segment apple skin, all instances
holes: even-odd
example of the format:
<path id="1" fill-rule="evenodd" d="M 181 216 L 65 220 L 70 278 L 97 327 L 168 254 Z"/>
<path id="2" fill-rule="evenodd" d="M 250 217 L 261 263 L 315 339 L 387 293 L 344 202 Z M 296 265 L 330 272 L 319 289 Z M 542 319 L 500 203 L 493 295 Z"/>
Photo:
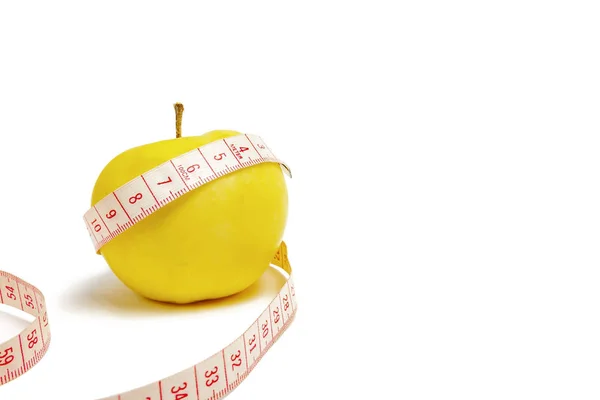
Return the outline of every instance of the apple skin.
<path id="1" fill-rule="evenodd" d="M 181 304 L 225 297 L 241 292 L 257 281 L 267 268 L 283 237 L 288 211 L 288 195 L 284 175 L 278 163 L 263 163 L 235 171 L 193 190 L 163 207 L 119 235 L 103 246 L 100 251 L 113 272 L 126 286 L 140 295 L 153 300 Z M 215 130 L 200 136 L 183 137 L 151 143 L 130 149 L 113 158 L 101 172 L 93 189 L 91 206 L 113 191 L 137 176 L 177 156 L 214 141 L 241 134 L 235 131 Z"/>

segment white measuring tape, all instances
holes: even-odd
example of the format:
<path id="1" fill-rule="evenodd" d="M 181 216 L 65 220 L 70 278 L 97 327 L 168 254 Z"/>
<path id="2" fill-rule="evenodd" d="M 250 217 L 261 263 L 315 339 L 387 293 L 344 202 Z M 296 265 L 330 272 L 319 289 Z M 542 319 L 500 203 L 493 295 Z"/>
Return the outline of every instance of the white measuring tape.
<path id="1" fill-rule="evenodd" d="M 83 217 L 96 251 L 121 233 L 179 197 L 222 176 L 250 166 L 266 162 L 279 163 L 286 174 L 291 177 L 291 170 L 274 155 L 260 137 L 252 135 L 237 135 L 207 144 L 174 158 L 135 178 L 108 195 L 88 210 Z M 168 397 L 177 400 L 211 400 L 223 398 L 233 390 L 244 380 L 293 320 L 297 307 L 291 267 L 288 260 L 286 243 L 282 242 L 270 263 L 286 272 L 288 276 L 284 285 L 268 306 L 243 334 L 221 350 L 204 360 L 171 376 L 127 392 L 106 397 L 100 400 L 162 400 Z M 0 271 L 0 303 L 22 310 L 37 318 L 18 335 L 0 345 L 0 386 L 22 375 L 42 359 L 50 343 L 50 333 L 44 297 L 36 287 L 11 274 Z M 157 184 L 168 180 L 172 181 L 174 185 L 168 191 Z M 222 157 L 223 152 L 234 157 Z M 179 180 L 170 178 L 178 176 Z"/>

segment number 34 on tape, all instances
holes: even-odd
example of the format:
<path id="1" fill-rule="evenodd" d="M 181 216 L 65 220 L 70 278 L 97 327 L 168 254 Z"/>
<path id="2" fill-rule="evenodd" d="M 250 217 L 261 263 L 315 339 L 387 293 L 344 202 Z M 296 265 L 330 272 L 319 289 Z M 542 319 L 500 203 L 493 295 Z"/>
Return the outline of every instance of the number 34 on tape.
<path id="1" fill-rule="evenodd" d="M 240 135 L 210 143 L 173 159 L 135 178 L 115 191 L 88 210 L 83 217 L 96 251 L 127 229 L 170 202 L 190 191 L 234 171 L 264 162 L 278 162 L 286 174 L 291 177 L 290 169 L 275 157 L 261 137 L 250 135 Z M 297 308 L 295 288 L 286 243 L 282 241 L 270 264 L 279 268 L 287 277 L 286 282 L 264 311 L 243 333 L 227 346 L 210 357 L 176 374 L 127 392 L 106 397 L 99 400 L 213 400 L 223 398 L 238 386 L 248 375 L 294 319 Z M 36 287 L 9 273 L 0 271 L 0 303 L 25 311 L 36 318 L 19 334 L 0 345 L 0 386 L 13 380 L 26 372 L 41 360 L 50 344 L 51 338 L 44 296 Z M 121 197 L 130 198 L 141 192 L 139 188 L 150 190 L 156 203 L 150 205 L 116 229 L 103 232 L 108 226 L 98 224 L 98 209 L 106 209 L 110 202 Z M 205 167 L 202 172 L 187 171 L 184 187 L 158 200 L 157 194 L 149 188 L 145 176 L 168 179 L 164 173 L 184 161 L 199 155 L 203 158 Z M 225 151 L 230 151 L 235 160 L 235 164 L 224 157 Z M 253 151 L 240 152 L 241 148 Z M 180 177 L 182 171 L 174 170 Z M 200 162 L 193 164 L 201 166 Z"/>

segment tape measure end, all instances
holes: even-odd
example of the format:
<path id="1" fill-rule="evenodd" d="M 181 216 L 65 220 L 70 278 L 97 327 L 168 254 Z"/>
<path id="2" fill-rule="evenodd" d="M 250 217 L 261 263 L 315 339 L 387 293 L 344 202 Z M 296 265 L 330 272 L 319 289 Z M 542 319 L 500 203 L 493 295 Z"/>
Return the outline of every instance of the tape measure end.
<path id="1" fill-rule="evenodd" d="M 286 174 L 290 179 L 292 178 L 292 174 L 291 170 L 286 164 L 282 163 L 281 162 L 281 167 L 285 175 Z"/>

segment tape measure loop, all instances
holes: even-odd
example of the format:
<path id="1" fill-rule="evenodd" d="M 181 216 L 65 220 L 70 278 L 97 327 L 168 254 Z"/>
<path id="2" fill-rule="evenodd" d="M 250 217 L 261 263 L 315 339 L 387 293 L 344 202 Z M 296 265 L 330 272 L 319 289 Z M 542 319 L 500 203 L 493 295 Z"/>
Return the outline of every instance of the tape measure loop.
<path id="1" fill-rule="evenodd" d="M 202 400 L 222 398 L 236 388 L 249 374 L 290 325 L 296 316 L 297 306 L 295 287 L 286 243 L 282 241 L 270 263 L 287 273 L 285 284 L 260 315 L 241 335 L 221 350 L 210 357 L 174 375 L 127 392 L 106 397 L 101 400 L 161 399 L 169 393 L 179 398 Z M 42 292 L 29 283 L 7 272 L 0 271 L 0 303 L 21 310 L 34 316 L 34 320 L 19 334 L 0 345 L 0 386 L 13 380 L 29 370 L 43 358 L 51 342 L 51 337 L 45 300 Z M 174 168 L 175 163 L 168 161 L 132 180 L 103 199 L 84 214 L 84 221 L 97 253 L 107 243 L 129 228 L 165 205 L 194 189 L 225 175 L 247 167 L 267 162 L 279 163 L 284 173 L 291 178 L 291 169 L 276 158 L 260 137 L 251 135 L 228 137 L 225 143 L 235 148 L 253 149 L 237 156 L 237 164 L 217 163 L 209 164 L 212 175 L 196 175 L 197 181 L 189 184 L 186 190 L 181 190 L 177 195 L 158 199 L 156 206 L 130 218 L 130 222 L 111 230 L 108 225 L 100 222 L 101 218 L 97 210 L 103 203 L 119 200 L 117 193 L 127 193 L 127 187 L 135 194 L 137 185 L 146 185 L 143 176 L 163 168 Z M 193 151 L 210 154 L 214 142 Z"/>
<path id="2" fill-rule="evenodd" d="M 84 217 L 85 224 L 97 254 L 103 246 L 133 226 L 173 201 L 186 194 L 221 177 L 252 166 L 263 163 L 278 163 L 286 175 L 291 178 L 291 169 L 274 155 L 261 137 L 247 134 L 241 134 L 212 142 L 169 160 L 129 181 L 106 196 L 85 212 Z M 201 166 L 186 172 L 187 183 L 174 193 L 161 191 L 157 185 L 148 184 L 148 180 L 143 177 L 160 176 L 166 178 L 180 173 L 175 166 L 181 164 L 178 159 L 186 159 L 190 164 L 190 159 L 196 160 L 191 164 Z M 97 210 L 113 210 L 123 206 L 128 200 L 149 191 L 155 200 L 153 206 L 139 207 L 127 213 L 127 220 L 107 223 Z M 225 144 L 235 156 L 234 161 L 224 157 L 218 158 Z M 242 153 L 236 150 L 241 148 L 248 149 Z M 161 182 L 159 178 L 152 181 Z"/>
<path id="3" fill-rule="evenodd" d="M 51 337 L 45 299 L 41 291 L 31 284 L 7 272 L 0 271 L 0 303 L 31 315 L 36 318 L 19 334 L 0 344 L 0 386 L 12 381 L 26 372 L 39 362 L 45 354 L 51 342 Z"/>

